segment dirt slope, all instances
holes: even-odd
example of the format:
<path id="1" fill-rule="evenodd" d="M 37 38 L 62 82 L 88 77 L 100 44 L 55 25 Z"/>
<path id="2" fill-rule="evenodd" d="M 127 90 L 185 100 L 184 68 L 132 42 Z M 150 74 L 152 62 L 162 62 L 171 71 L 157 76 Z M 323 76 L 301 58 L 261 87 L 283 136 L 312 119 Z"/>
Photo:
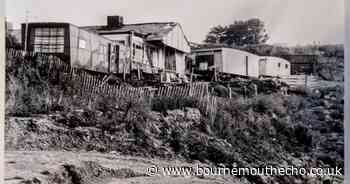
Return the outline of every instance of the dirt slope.
<path id="1" fill-rule="evenodd" d="M 125 156 L 110 153 L 82 152 L 29 151 L 10 151 L 5 153 L 5 165 L 6 171 L 5 184 L 33 183 L 50 184 L 59 183 L 76 184 L 83 183 L 106 184 L 156 183 L 183 184 L 187 183 L 200 184 L 216 183 L 220 184 L 227 183 L 238 183 L 238 179 L 225 177 L 193 177 L 149 176 L 146 173 L 147 168 L 155 165 L 160 166 L 193 166 L 197 163 L 190 164 L 180 160 L 173 160 L 147 159 L 139 157 Z"/>

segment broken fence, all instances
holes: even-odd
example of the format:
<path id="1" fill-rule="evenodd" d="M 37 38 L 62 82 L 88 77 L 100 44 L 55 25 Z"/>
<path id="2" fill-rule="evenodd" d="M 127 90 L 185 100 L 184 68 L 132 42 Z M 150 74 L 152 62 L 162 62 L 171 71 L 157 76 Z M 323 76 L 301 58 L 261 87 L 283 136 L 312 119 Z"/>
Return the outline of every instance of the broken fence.
<path id="1" fill-rule="evenodd" d="M 208 87 L 208 83 L 196 83 L 177 85 L 160 86 L 156 88 L 150 87 L 135 87 L 124 85 L 113 85 L 109 84 L 104 80 L 107 76 L 103 77 L 88 74 L 87 72 L 82 69 L 76 68 L 71 67 L 70 64 L 66 63 L 59 58 L 55 56 L 46 54 L 31 52 L 25 52 L 21 50 L 7 49 L 6 53 L 9 60 L 17 58 L 23 58 L 26 63 L 25 56 L 35 57 L 35 61 L 37 65 L 46 66 L 49 74 L 53 70 L 61 73 L 60 76 L 68 76 L 72 81 L 76 81 L 81 88 L 81 94 L 88 95 L 103 94 L 118 97 L 124 97 L 128 96 L 132 98 L 151 97 L 161 96 L 170 97 L 184 97 L 188 96 L 192 97 L 203 98 L 210 95 Z"/>

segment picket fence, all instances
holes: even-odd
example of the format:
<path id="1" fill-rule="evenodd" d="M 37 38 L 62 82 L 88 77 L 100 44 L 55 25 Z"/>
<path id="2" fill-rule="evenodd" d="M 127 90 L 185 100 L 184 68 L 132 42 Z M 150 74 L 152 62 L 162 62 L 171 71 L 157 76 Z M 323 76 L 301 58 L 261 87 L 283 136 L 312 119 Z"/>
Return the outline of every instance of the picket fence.
<path id="1" fill-rule="evenodd" d="M 79 68 L 75 68 L 71 67 L 69 63 L 66 63 L 56 56 L 38 53 L 30 52 L 25 52 L 21 50 L 7 49 L 6 55 L 10 61 L 17 57 L 25 59 L 22 61 L 26 62 L 25 56 L 36 57 L 35 61 L 39 65 L 46 65 L 49 72 L 53 70 L 60 72 L 64 75 L 61 76 L 68 76 L 71 80 L 75 81 L 80 84 L 81 94 L 86 95 L 93 95 L 100 94 L 113 96 L 118 97 L 126 97 L 135 98 L 163 96 L 166 97 L 196 97 L 202 99 L 210 95 L 209 90 L 209 84 L 204 82 L 199 83 L 195 83 L 175 85 L 171 85 L 155 87 L 135 87 L 124 85 L 113 85 L 106 83 L 105 79 L 107 78 L 107 74 L 103 77 L 95 75 L 91 75 L 84 70 Z"/>

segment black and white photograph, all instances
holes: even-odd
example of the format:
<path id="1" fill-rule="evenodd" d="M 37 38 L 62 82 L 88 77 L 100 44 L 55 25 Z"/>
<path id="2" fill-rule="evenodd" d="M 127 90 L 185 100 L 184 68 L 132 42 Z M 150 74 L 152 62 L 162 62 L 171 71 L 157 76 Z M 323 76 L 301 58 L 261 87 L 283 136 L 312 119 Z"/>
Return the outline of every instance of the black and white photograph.
<path id="1" fill-rule="evenodd" d="M 219 0 L 215 1 L 185 0 L 93 0 L 89 1 L 77 0 L 6 0 L 5 5 L 5 76 L 4 169 L 4 184 L 232 184 L 341 184 L 345 182 L 344 109 L 344 76 L 345 9 L 343 0 Z"/>

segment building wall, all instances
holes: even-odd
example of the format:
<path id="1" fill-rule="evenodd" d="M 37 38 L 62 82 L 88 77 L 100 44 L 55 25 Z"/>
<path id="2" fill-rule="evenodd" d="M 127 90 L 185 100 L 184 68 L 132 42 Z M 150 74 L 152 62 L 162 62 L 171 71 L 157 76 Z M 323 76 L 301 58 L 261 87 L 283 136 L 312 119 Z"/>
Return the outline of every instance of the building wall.
<path id="1" fill-rule="evenodd" d="M 75 26 L 71 25 L 70 28 L 70 40 L 71 58 L 71 62 L 72 66 L 78 67 L 101 72 L 108 72 L 108 64 L 109 60 L 108 55 L 108 44 L 112 44 L 112 41 L 108 40 L 108 39 L 96 34 L 87 31 L 79 28 Z"/>
<path id="2" fill-rule="evenodd" d="M 132 43 L 130 43 L 130 33 L 120 34 L 106 34 L 102 36 L 106 36 L 105 37 L 115 41 L 124 41 L 127 50 L 132 58 L 133 62 L 149 65 L 152 63 L 154 67 L 156 67 L 160 69 L 165 70 L 165 60 L 166 62 L 165 53 L 165 48 L 171 48 L 175 50 L 175 54 L 173 59 L 176 65 L 176 69 L 174 72 L 181 74 L 185 74 L 185 52 L 190 52 L 190 47 L 180 26 L 176 25 L 163 39 L 161 43 L 160 41 L 156 46 L 145 41 L 143 38 L 136 36 L 137 35 L 132 36 Z M 149 47 L 154 48 L 153 52 L 150 57 L 152 58 L 152 62 L 150 62 L 147 56 L 147 48 L 146 50 L 147 45 L 153 45 Z M 137 49 L 134 48 L 133 43 L 143 47 L 143 50 Z M 124 53 L 124 57 L 121 57 L 121 60 L 125 59 L 126 57 Z M 151 42 L 159 42 L 155 40 Z M 132 50 L 135 49 L 135 51 Z"/>
<path id="3" fill-rule="evenodd" d="M 121 51 L 120 59 L 123 60 L 132 56 L 133 51 L 131 50 L 133 49 L 130 42 L 130 35 L 131 34 L 128 33 L 124 34 L 112 34 L 102 35 L 105 37 L 118 42 L 120 43 L 120 41 L 124 42 L 124 46 L 126 46 Z M 164 70 L 165 66 L 165 58 L 164 51 L 163 47 L 155 47 L 154 51 L 151 57 L 153 60 L 152 62 L 154 66 Z M 150 62 L 146 56 L 146 49 L 142 50 L 144 51 L 136 52 L 137 53 L 135 58 L 132 59 L 136 62 L 137 62 L 145 64 L 150 64 Z M 147 43 L 145 43 L 143 39 L 137 36 L 133 36 L 132 42 L 136 44 L 142 45 L 146 47 L 147 47 Z"/>
<path id="4" fill-rule="evenodd" d="M 126 73 L 130 73 L 130 65 L 129 58 L 131 57 L 130 40 L 130 34 L 104 34 L 106 35 L 101 35 L 119 44 L 120 45 L 119 56 L 118 64 L 117 68 L 117 73 L 121 73 L 125 72 Z"/>
<path id="5" fill-rule="evenodd" d="M 267 76 L 274 76 L 272 77 L 279 76 L 286 76 L 290 75 L 291 71 L 291 66 L 289 62 L 289 61 L 286 60 L 281 58 L 273 57 L 262 57 L 260 61 L 260 75 Z"/>
<path id="6" fill-rule="evenodd" d="M 164 37 L 163 42 L 167 45 L 183 52 L 189 53 L 190 51 L 190 47 L 182 30 L 179 24 L 178 24 Z"/>
<path id="7" fill-rule="evenodd" d="M 181 52 L 177 52 L 175 53 L 176 63 L 176 73 L 181 74 L 179 75 L 184 75 L 185 73 L 185 54 Z"/>
<path id="8" fill-rule="evenodd" d="M 224 73 L 233 74 L 252 77 L 259 77 L 259 61 L 260 57 L 256 55 L 247 52 L 234 49 L 224 48 L 222 50 L 223 59 L 222 70 Z M 248 63 L 245 62 L 247 61 Z"/>

